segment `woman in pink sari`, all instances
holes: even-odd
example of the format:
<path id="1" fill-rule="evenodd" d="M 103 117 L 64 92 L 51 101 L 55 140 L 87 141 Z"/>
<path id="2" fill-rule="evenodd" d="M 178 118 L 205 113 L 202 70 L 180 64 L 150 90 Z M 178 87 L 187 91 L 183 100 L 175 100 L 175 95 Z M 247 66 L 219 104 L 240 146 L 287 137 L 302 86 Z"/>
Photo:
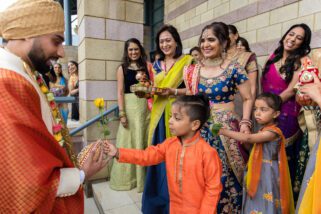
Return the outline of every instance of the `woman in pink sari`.
<path id="1" fill-rule="evenodd" d="M 280 115 L 278 119 L 278 126 L 282 131 L 286 139 L 286 148 L 295 200 L 298 196 L 308 155 L 308 146 L 306 140 L 303 140 L 302 133 L 299 126 L 298 117 L 301 107 L 295 100 L 295 94 L 294 87 L 298 80 L 299 73 L 303 60 L 310 51 L 311 31 L 309 27 L 305 24 L 296 24 L 291 27 L 283 36 L 279 42 L 279 46 L 269 58 L 264 67 L 261 83 L 263 92 L 270 92 L 279 95 L 282 99 L 283 102 Z"/>

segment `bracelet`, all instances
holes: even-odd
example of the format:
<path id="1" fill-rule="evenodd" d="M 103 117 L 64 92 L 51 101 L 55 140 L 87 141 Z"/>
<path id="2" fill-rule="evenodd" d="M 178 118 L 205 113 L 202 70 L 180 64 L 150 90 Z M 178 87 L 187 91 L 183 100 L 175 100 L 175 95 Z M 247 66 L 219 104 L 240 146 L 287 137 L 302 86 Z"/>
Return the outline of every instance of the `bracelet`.
<path id="1" fill-rule="evenodd" d="M 118 160 L 119 158 L 119 149 L 117 148 L 116 154 L 112 157 L 115 158 Z"/>
<path id="2" fill-rule="evenodd" d="M 178 89 L 175 89 L 175 91 L 174 95 L 177 96 L 178 92 Z"/>
<path id="3" fill-rule="evenodd" d="M 239 123 L 239 127 L 243 125 L 246 125 L 250 128 L 248 129 L 252 129 L 252 121 L 247 119 L 242 119 Z"/>
<path id="4" fill-rule="evenodd" d="M 119 113 L 119 118 L 126 117 L 126 114 L 124 110 L 120 110 Z"/>
<path id="5" fill-rule="evenodd" d="M 243 119 L 239 122 L 239 125 L 243 125 L 244 124 L 249 126 L 252 127 L 252 121 L 251 120 Z"/>

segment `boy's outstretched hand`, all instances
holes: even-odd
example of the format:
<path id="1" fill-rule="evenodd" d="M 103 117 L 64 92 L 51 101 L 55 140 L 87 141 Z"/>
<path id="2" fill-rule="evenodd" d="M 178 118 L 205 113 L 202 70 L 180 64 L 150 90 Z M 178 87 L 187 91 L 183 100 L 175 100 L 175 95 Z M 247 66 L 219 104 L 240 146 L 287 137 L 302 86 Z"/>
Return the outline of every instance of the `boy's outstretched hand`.
<path id="1" fill-rule="evenodd" d="M 105 153 L 109 156 L 118 158 L 118 150 L 114 144 L 109 142 L 110 141 L 106 140 L 103 143 L 103 149 L 104 153 Z"/>

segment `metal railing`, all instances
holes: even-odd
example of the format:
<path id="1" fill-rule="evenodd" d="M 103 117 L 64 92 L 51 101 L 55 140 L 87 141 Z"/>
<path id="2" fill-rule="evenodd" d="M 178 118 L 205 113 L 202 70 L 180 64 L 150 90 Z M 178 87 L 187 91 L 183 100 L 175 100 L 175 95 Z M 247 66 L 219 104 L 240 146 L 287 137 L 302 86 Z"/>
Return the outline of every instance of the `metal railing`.
<path id="1" fill-rule="evenodd" d="M 119 110 L 118 105 L 115 105 L 108 109 L 101 115 L 100 113 L 91 119 L 87 121 L 80 126 L 70 131 L 70 136 L 72 136 L 83 130 L 101 119 L 102 116 L 107 116 L 112 113 L 114 112 L 116 117 L 117 116 L 119 115 Z M 57 103 L 74 103 L 78 102 L 78 99 L 75 97 L 71 97 L 71 96 L 69 97 L 55 97 L 56 104 Z"/>
<path id="2" fill-rule="evenodd" d="M 100 114 L 87 121 L 80 126 L 70 131 L 70 135 L 72 136 L 79 132 L 88 127 L 94 123 L 100 120 L 102 116 L 106 116 L 114 112 L 117 117 L 119 112 L 118 105 L 116 105 L 112 107 L 111 108 L 106 110 L 103 114 L 104 115 L 100 115 Z"/>
<path id="3" fill-rule="evenodd" d="M 78 101 L 79 100 L 75 97 L 71 96 L 66 96 L 64 97 L 55 97 L 55 102 L 58 103 L 77 103 Z"/>

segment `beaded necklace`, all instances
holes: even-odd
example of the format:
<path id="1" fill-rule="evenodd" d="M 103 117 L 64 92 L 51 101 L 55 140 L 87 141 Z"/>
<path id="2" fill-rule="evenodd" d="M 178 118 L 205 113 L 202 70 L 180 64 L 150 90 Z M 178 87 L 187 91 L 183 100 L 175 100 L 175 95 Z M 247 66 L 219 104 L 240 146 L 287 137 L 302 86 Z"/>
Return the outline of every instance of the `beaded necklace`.
<path id="1" fill-rule="evenodd" d="M 164 62 L 163 65 L 164 65 L 163 69 L 166 76 L 168 73 L 172 68 L 176 62 L 176 60 L 174 60 L 174 61 L 169 68 L 168 70 L 166 64 L 166 60 L 165 58 L 163 62 Z"/>
<path id="2" fill-rule="evenodd" d="M 204 60 L 203 63 L 205 66 L 214 67 L 219 67 L 217 66 L 221 67 L 221 64 L 222 66 L 224 60 L 220 57 L 215 57 L 217 58 L 211 59 L 209 58 Z"/>
<path id="3" fill-rule="evenodd" d="M 53 119 L 53 125 L 52 129 L 53 135 L 58 144 L 65 149 L 68 155 L 76 167 L 77 166 L 78 166 L 77 160 L 75 155 L 73 151 L 73 148 L 71 138 L 67 127 L 61 115 L 57 105 L 55 101 L 54 100 L 54 95 L 48 88 L 45 82 L 39 72 L 31 70 L 31 69 L 24 61 L 23 64 L 26 72 L 32 80 L 36 82 L 37 83 L 47 102 L 50 108 Z"/>

